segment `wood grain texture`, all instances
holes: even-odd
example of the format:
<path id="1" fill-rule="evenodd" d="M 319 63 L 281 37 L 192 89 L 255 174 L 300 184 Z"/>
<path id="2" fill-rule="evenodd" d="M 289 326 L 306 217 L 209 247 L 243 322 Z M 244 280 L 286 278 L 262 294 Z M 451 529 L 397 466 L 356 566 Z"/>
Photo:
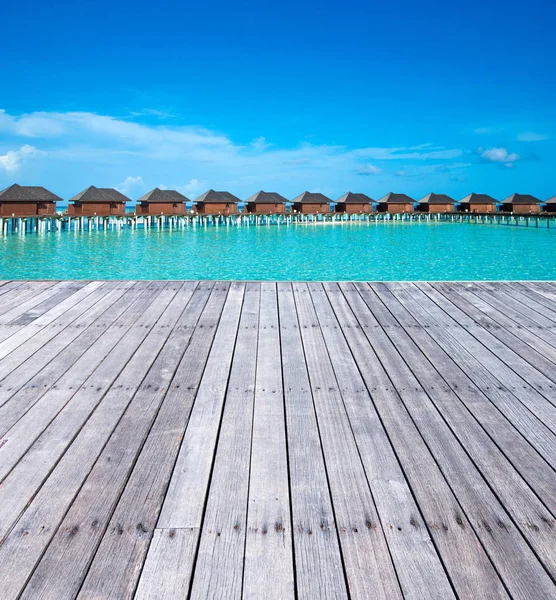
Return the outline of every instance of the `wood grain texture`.
<path id="1" fill-rule="evenodd" d="M 262 598 L 341 599 L 556 598 L 556 286 L 555 282 L 320 283 L 133 281 L 0 281 L 0 597 L 6 600 Z"/>

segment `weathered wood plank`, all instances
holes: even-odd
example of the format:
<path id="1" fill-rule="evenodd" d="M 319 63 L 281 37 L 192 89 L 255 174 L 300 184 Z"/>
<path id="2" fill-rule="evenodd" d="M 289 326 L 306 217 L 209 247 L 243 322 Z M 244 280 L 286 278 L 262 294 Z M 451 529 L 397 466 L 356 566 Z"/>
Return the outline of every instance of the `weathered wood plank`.
<path id="1" fill-rule="evenodd" d="M 308 374 L 292 288 L 290 283 L 278 283 L 278 292 L 287 440 L 294 543 L 297 598 L 303 599 L 327 599 L 348 597 L 334 513 L 330 495 L 328 479 Z"/>
<path id="2" fill-rule="evenodd" d="M 528 440 L 527 430 L 515 427 L 479 387 L 474 382 L 477 378 L 468 375 L 469 370 L 462 368 L 457 360 L 457 354 L 453 355 L 449 350 L 450 346 L 445 350 L 437 340 L 438 336 L 430 334 L 426 328 L 421 327 L 413 315 L 393 297 L 384 286 L 375 285 L 372 289 L 363 283 L 355 285 L 376 319 L 399 349 L 403 346 L 411 348 L 408 337 L 430 361 L 429 368 L 437 372 L 439 377 L 438 386 L 442 392 L 446 384 L 468 409 L 552 512 L 556 515 L 556 499 L 553 494 L 556 487 L 556 472 L 546 461 L 541 452 L 537 452 Z M 536 419 L 522 407 L 528 418 Z M 494 394 L 501 394 L 501 391 L 495 388 Z"/>
<path id="3" fill-rule="evenodd" d="M 69 311 L 70 323 L 57 335 L 57 326 L 41 331 L 19 347 L 12 351 L 0 361 L 0 406 L 5 404 L 17 391 L 26 386 L 34 385 L 38 387 L 55 381 L 54 374 L 62 368 L 64 355 L 58 356 L 72 342 L 77 339 L 87 339 L 93 329 L 103 329 L 102 324 L 115 314 L 118 318 L 130 304 L 146 290 L 147 284 L 134 284 L 130 282 L 122 284 L 109 283 L 93 293 L 92 298 L 83 300 L 84 306 L 77 309 L 79 317 L 72 322 L 73 310 Z M 79 356 L 73 346 L 70 356 Z M 53 363 L 58 364 L 55 372 L 50 370 Z M 104 314 L 109 317 L 103 320 Z M 93 328 L 88 326 L 95 324 Z M 32 384 L 26 385 L 32 380 Z M 124 299 L 120 299 L 125 294 Z"/>
<path id="4" fill-rule="evenodd" d="M 54 308 L 56 309 L 60 304 L 84 288 L 91 282 L 83 281 L 65 281 L 51 289 L 57 292 L 49 295 L 41 302 L 11 321 L 15 325 L 26 325 L 34 321 Z"/>
<path id="5" fill-rule="evenodd" d="M 126 483 L 135 461 L 159 411 L 169 389 L 179 375 L 176 371 L 185 354 L 213 285 L 200 283 L 197 289 L 149 371 L 91 471 L 27 585 L 23 597 L 64 598 L 74 598 L 77 593 Z M 18 524 L 30 533 L 26 536 L 13 539 L 12 547 L 19 557 L 25 556 L 29 559 L 36 557 L 37 542 L 30 546 L 26 541 L 30 535 L 44 525 L 44 516 L 37 514 L 38 519 L 26 519 Z"/>
<path id="6" fill-rule="evenodd" d="M 556 382 L 556 349 L 537 335 L 515 323 L 505 315 L 471 292 L 469 288 L 454 284 L 449 283 L 445 284 L 433 284 L 432 287 L 443 294 L 449 300 L 470 317 L 480 326 L 485 328 L 494 336 L 538 370 L 547 378 L 554 383 Z"/>
<path id="7" fill-rule="evenodd" d="M 556 434 L 556 412 L 552 402 L 556 393 L 556 385 L 482 327 L 474 327 L 474 321 L 426 282 L 404 288 L 403 292 L 415 298 L 436 321 L 442 327 L 446 327 L 446 330 L 487 368 L 501 384 L 509 388 L 512 393 L 552 431 Z"/>
<path id="8" fill-rule="evenodd" d="M 534 597 L 549 596 L 555 592 L 554 584 L 545 571 L 545 566 L 553 574 L 556 567 L 553 556 L 552 541 L 553 518 L 542 506 L 539 514 L 534 517 L 530 526 L 526 521 L 531 514 L 527 508 L 533 505 L 534 500 L 527 497 L 527 488 L 519 485 L 519 479 L 511 478 L 516 496 L 522 494 L 527 499 L 521 507 L 522 514 L 515 511 L 512 502 L 504 506 L 491 490 L 491 484 L 499 494 L 506 482 L 489 472 L 487 482 L 462 446 L 457 443 L 452 433 L 439 418 L 438 413 L 427 409 L 429 405 L 424 395 L 420 394 L 421 401 L 415 403 L 415 399 L 406 398 L 408 388 L 419 393 L 422 388 L 405 364 L 386 351 L 379 355 L 395 384 L 406 407 L 419 427 L 420 431 L 456 493 L 459 501 L 501 576 L 512 594 Z M 527 541 L 540 553 L 543 564 L 537 561 Z M 504 497 L 507 501 L 512 490 L 504 489 Z M 538 515 L 541 527 L 536 532 L 536 519 Z M 465 450 L 472 452 L 478 450 L 470 446 Z M 397 284 L 389 284 L 389 287 L 398 288 Z M 497 466 L 504 467 L 504 462 L 500 461 Z M 505 475 L 509 477 L 511 471 L 506 470 Z M 547 523 L 542 519 L 548 514 Z"/>
<path id="9" fill-rule="evenodd" d="M 439 455 L 452 441 L 452 434 L 457 438 L 482 476 L 488 483 L 512 520 L 510 527 L 516 527 L 548 568 L 554 572 L 556 565 L 556 521 L 506 457 L 449 388 L 440 388 L 441 378 L 435 373 L 427 359 L 406 335 L 398 336 L 399 330 L 393 327 L 389 329 L 388 334 L 400 356 L 407 366 L 405 381 L 401 380 L 399 385 L 420 385 L 426 394 L 416 410 L 413 402 L 408 408 L 416 423 L 426 423 L 426 428 L 420 428 L 431 449 L 436 446 Z M 479 486 L 474 480 L 470 471 L 466 470 L 469 484 L 479 491 Z M 525 467 L 548 469 L 547 465 L 537 461 Z M 553 473 L 552 482 L 547 485 L 556 491 L 556 478 Z M 393 384 L 398 387 L 397 378 L 392 377 Z M 399 359 L 393 354 L 391 358 L 399 364 Z M 386 360 L 379 356 L 387 369 Z M 403 365 L 397 368 L 401 371 L 405 370 Z M 399 392 L 403 398 L 403 388 Z"/>
<path id="10" fill-rule="evenodd" d="M 44 282 L 41 286 L 36 289 L 30 289 L 27 294 L 23 293 L 17 296 L 13 303 L 3 302 L 0 306 L 0 324 L 7 324 L 14 323 L 19 317 L 65 289 L 73 284 L 67 281 L 61 281 L 59 282 Z M 9 308 L 9 310 L 4 309 Z"/>
<path id="11" fill-rule="evenodd" d="M 23 326 L 5 325 L 0 326 L 0 359 L 2 359 L 15 349 L 20 346 L 39 332 L 46 327 L 54 323 L 58 324 L 60 316 L 65 316 L 66 312 L 71 311 L 75 306 L 88 297 L 96 290 L 106 285 L 103 281 L 92 281 L 78 291 L 73 293 L 66 299 L 58 303 L 49 310 L 28 324 Z M 34 352 L 28 350 L 28 357 Z"/>
<path id="12" fill-rule="evenodd" d="M 342 399 L 307 285 L 295 283 L 293 287 L 306 360 L 328 474 L 337 530 L 343 555 L 347 581 L 352 598 L 402 598 L 401 592 L 376 508 Z"/>
<path id="13" fill-rule="evenodd" d="M 21 305 L 29 306 L 33 306 L 33 299 L 60 282 L 50 281 L 26 281 L 2 295 L 0 303 L 0 322 L 7 324 L 10 319 L 7 320 L 2 317 L 13 310 L 17 310 Z"/>
<path id="14" fill-rule="evenodd" d="M 556 324 L 539 314 L 537 319 L 533 318 L 535 311 L 515 300 L 512 295 L 505 292 L 504 288 L 500 289 L 489 289 L 477 284 L 469 284 L 466 289 L 474 294 L 492 307 L 496 311 L 510 319 L 518 326 L 520 331 L 525 331 L 543 340 L 554 348 L 556 347 Z"/>
<path id="15" fill-rule="evenodd" d="M 203 517 L 213 461 L 241 312 L 245 288 L 244 284 L 232 283 L 219 325 L 189 420 L 157 525 L 157 529 L 170 530 L 194 530 L 191 534 L 198 540 Z M 174 596 L 187 594 L 191 581 L 195 551 L 182 555 L 166 552 L 165 544 L 175 545 L 170 535 L 162 535 L 157 538 L 157 544 L 149 549 L 135 597 L 140 598 L 158 597 L 158 589 L 174 590 Z M 154 552 L 163 553 L 170 561 L 160 570 L 160 557 Z M 163 572 L 168 580 L 163 586 L 160 579 Z M 185 544 L 185 550 L 191 549 L 191 544 Z"/>
<path id="16" fill-rule="evenodd" d="M 96 598 L 100 597 L 129 598 L 133 596 L 167 490 L 191 411 L 214 339 L 229 288 L 229 283 L 216 284 L 179 366 L 152 428 L 136 461 L 131 474 L 115 508 L 91 563 L 79 593 L 80 598 Z M 89 487 L 88 494 L 94 497 L 95 487 Z"/>
<path id="17" fill-rule="evenodd" d="M 415 323 L 406 321 L 405 313 L 397 308 L 399 304 L 418 321 L 418 322 L 453 359 L 463 371 L 473 377 L 473 382 L 481 391 L 515 427 L 525 435 L 529 441 L 554 468 L 556 464 L 556 440 L 554 435 L 525 405 L 518 401 L 516 396 L 518 392 L 516 388 L 505 385 L 491 373 L 475 355 L 460 343 L 466 332 L 461 333 L 456 327 L 456 336 L 451 335 L 453 327 L 449 322 L 440 325 L 421 305 L 414 302 L 411 296 L 405 297 L 400 288 L 393 304 L 389 299 L 392 294 L 390 289 L 384 284 L 372 284 L 373 289 L 396 315 L 406 329 L 415 328 Z"/>
<path id="18" fill-rule="evenodd" d="M 245 554 L 243 597 L 257 599 L 263 594 L 266 598 L 285 599 L 295 598 L 293 562 L 292 527 L 289 494 L 281 354 L 276 283 L 262 283 L 261 293 L 254 406 Z M 269 581 L 273 581 L 272 586 L 268 586 Z"/>
<path id="19" fill-rule="evenodd" d="M 396 391 L 377 354 L 389 343 L 379 326 L 369 321 L 368 311 L 359 306 L 358 296 L 354 294 L 348 303 L 342 293 L 328 293 L 339 326 L 343 332 L 390 440 L 412 489 L 427 526 L 446 567 L 457 594 L 465 598 L 483 597 L 506 598 L 507 594 L 500 579 L 459 501 L 459 495 L 455 494 Z M 357 310 L 357 317 L 361 319 L 361 324 L 355 317 L 353 310 Z M 408 391 L 414 392 L 414 386 L 408 386 Z M 416 393 L 412 402 L 419 401 Z"/>
<path id="20" fill-rule="evenodd" d="M 327 295 L 340 294 L 337 284 L 315 284 L 308 285 L 338 384 L 351 424 L 388 545 L 405 598 L 419 599 L 426 595 L 432 598 L 445 599 L 454 597 L 451 586 L 403 472 L 397 459 L 343 334 L 338 325 Z"/>
<path id="21" fill-rule="evenodd" d="M 153 287 L 149 293 L 143 294 L 129 304 L 123 313 L 119 313 L 115 321 L 111 316 L 113 323 L 107 328 L 100 327 L 94 333 L 95 342 L 75 362 L 54 385 L 39 386 L 35 384 L 25 388 L 0 409 L 6 429 L 3 433 L 3 443 L 0 449 L 0 481 L 4 478 L 17 461 L 56 416 L 77 393 L 83 394 L 82 386 L 94 386 L 94 379 L 86 383 L 87 379 L 94 375 L 98 365 L 102 363 L 125 334 L 129 327 L 126 322 L 132 325 L 136 319 L 142 319 L 146 307 L 157 296 L 157 288 Z M 122 302 L 118 306 L 118 310 L 125 308 L 126 304 Z M 107 362 L 104 367 L 105 372 L 110 370 Z"/>
<path id="22" fill-rule="evenodd" d="M 4 538 L 66 449 L 108 390 L 158 319 L 176 292 L 172 285 L 160 284 L 152 287 L 152 294 L 145 303 L 137 301 L 128 312 L 127 318 L 134 327 L 111 328 L 104 337 L 111 341 L 110 350 L 88 378 L 75 389 L 70 389 L 68 396 L 52 421 L 52 411 L 49 401 L 34 407 L 31 420 L 19 420 L 17 427 L 21 434 L 7 440 L 0 450 L 0 471 L 5 478 L 0 489 L 0 504 L 4 507 L 0 516 L 0 539 Z M 31 441 L 32 445 L 23 458 L 17 462 L 24 450 L 30 446 Z M 111 339 L 110 333 L 116 333 L 115 339 Z"/>
<path id="23" fill-rule="evenodd" d="M 157 372 L 155 364 L 167 341 L 193 292 L 195 284 L 185 283 L 176 293 L 159 319 L 108 391 L 75 440 L 65 453 L 20 519 L 11 534 L 0 548 L 0 563 L 9 570 L 10 575 L 0 580 L 0 597 L 6 598 L 15 596 L 26 579 L 15 578 L 15 574 L 27 576 L 49 542 L 50 536 L 55 532 L 78 491 L 125 411 L 137 411 L 134 420 L 136 429 L 152 404 L 140 406 L 141 394 L 136 392 L 147 382 L 152 382 L 153 374 Z M 49 561 L 50 553 L 43 560 L 43 569 L 34 575 L 24 596 L 30 597 L 45 596 L 45 584 L 55 581 L 57 585 L 63 584 L 64 591 L 48 589 L 51 598 L 60 598 L 69 587 L 62 577 L 67 564 L 75 568 L 75 562 Z M 71 551 L 74 556 L 79 546 L 73 539 L 76 535 L 68 534 L 68 528 L 63 530 L 62 540 L 71 544 Z M 88 523 L 74 523 L 69 530 L 78 532 L 80 526 L 86 528 Z M 17 557 L 17 569 L 9 569 L 10 557 Z M 134 436 L 128 429 L 128 442 L 132 442 Z M 153 389 L 151 397 L 157 396 Z"/>
<path id="24" fill-rule="evenodd" d="M 201 532 L 190 598 L 208 598 L 213 597 L 242 598 L 243 567 L 247 518 L 247 505 L 251 448 L 251 440 L 257 352 L 258 328 L 260 296 L 260 284 L 248 283 L 246 289 L 237 339 L 235 348 L 209 492 Z M 175 543 L 191 542 L 192 546 L 174 553 L 184 555 L 194 555 L 197 536 L 196 529 L 180 529 L 173 538 L 169 539 L 165 550 L 154 547 L 153 552 L 158 558 L 153 570 L 164 569 L 168 561 L 163 554 Z M 152 544 L 158 543 L 159 538 L 168 534 L 166 530 L 157 530 Z M 161 598 L 165 588 L 159 588 Z"/>

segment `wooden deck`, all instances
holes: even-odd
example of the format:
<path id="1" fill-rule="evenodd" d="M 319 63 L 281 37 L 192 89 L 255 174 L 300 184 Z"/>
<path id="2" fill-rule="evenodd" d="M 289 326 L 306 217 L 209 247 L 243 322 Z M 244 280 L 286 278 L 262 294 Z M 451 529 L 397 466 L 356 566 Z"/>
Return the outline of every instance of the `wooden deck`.
<path id="1" fill-rule="evenodd" d="M 38 282 L 0 282 L 0 599 L 199 598 L 309 599 L 556 598 L 556 283 L 388 283 Z"/>

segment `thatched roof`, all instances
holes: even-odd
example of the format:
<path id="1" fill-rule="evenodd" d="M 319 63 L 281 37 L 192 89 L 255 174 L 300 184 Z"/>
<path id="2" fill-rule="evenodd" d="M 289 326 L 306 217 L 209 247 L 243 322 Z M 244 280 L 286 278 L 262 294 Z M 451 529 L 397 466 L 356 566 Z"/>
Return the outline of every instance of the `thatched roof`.
<path id="1" fill-rule="evenodd" d="M 387 194 L 376 202 L 381 204 L 385 203 L 398 204 L 412 204 L 416 201 L 406 194 L 396 193 L 391 193 L 393 192 Z"/>
<path id="2" fill-rule="evenodd" d="M 202 202 L 207 203 L 237 203 L 242 201 L 232 194 L 228 192 L 224 191 L 215 191 L 210 189 L 195 200 L 195 202 L 200 203 Z"/>
<path id="3" fill-rule="evenodd" d="M 318 204 L 329 203 L 333 201 L 324 195 L 320 193 L 313 193 L 306 191 L 301 194 L 292 201 L 294 203 Z"/>
<path id="4" fill-rule="evenodd" d="M 472 204 L 495 204 L 498 202 L 494 198 L 489 195 L 485 194 L 481 194 L 471 193 L 465 197 L 460 200 L 460 203 L 467 204 L 467 203 Z"/>
<path id="5" fill-rule="evenodd" d="M 89 187 L 68 200 L 71 202 L 92 203 L 124 203 L 132 200 L 114 188 L 98 188 L 94 186 Z"/>
<path id="6" fill-rule="evenodd" d="M 286 198 L 279 194 L 275 192 L 265 192 L 261 190 L 247 199 L 245 202 L 247 203 L 268 204 L 282 204 L 288 202 Z"/>
<path id="7" fill-rule="evenodd" d="M 456 200 L 452 198 L 445 194 L 430 193 L 418 201 L 421 204 L 442 204 L 440 205 L 449 204 L 455 204 Z"/>
<path id="8" fill-rule="evenodd" d="M 556 195 L 546 200 L 546 204 L 556 204 Z"/>
<path id="9" fill-rule="evenodd" d="M 0 202 L 55 202 L 60 201 L 63 199 L 41 186 L 21 186 L 17 184 L 13 184 L 0 192 Z"/>
<path id="10" fill-rule="evenodd" d="M 155 188 L 137 200 L 137 203 L 183 203 L 188 201 L 187 198 L 176 190 L 162 190 L 158 188 Z"/>
<path id="11" fill-rule="evenodd" d="M 362 193 L 347 192 L 335 202 L 339 203 L 344 203 L 348 204 L 352 203 L 365 204 L 373 203 L 375 201 L 368 196 Z"/>
<path id="12" fill-rule="evenodd" d="M 519 204 L 517 205 L 541 204 L 541 200 L 531 195 L 527 194 L 520 194 L 514 193 L 503 200 L 501 204 Z"/>

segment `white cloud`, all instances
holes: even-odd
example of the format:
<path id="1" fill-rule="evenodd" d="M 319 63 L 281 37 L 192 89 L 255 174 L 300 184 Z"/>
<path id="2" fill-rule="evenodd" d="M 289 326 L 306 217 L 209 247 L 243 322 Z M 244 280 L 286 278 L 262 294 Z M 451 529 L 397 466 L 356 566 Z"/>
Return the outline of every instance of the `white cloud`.
<path id="1" fill-rule="evenodd" d="M 186 184 L 181 186 L 177 186 L 177 190 L 185 195 L 189 198 L 193 198 L 198 195 L 203 184 L 203 183 L 196 179 L 192 179 Z"/>
<path id="2" fill-rule="evenodd" d="M 547 140 L 549 136 L 532 132 L 526 132 L 518 134 L 517 138 L 520 141 L 527 142 L 531 142 Z"/>
<path id="3" fill-rule="evenodd" d="M 10 173 L 18 170 L 23 162 L 28 159 L 39 155 L 44 154 L 35 147 L 30 145 L 24 145 L 19 150 L 9 151 L 4 155 L 0 155 L 0 169 Z"/>
<path id="4" fill-rule="evenodd" d="M 481 158 L 486 161 L 489 162 L 505 164 L 510 164 L 515 162 L 519 160 L 520 156 L 514 152 L 510 153 L 506 148 L 497 147 L 493 147 L 488 149 L 479 148 L 478 152 Z"/>
<path id="5" fill-rule="evenodd" d="M 144 183 L 141 176 L 132 177 L 134 176 L 128 176 L 125 180 L 117 185 L 115 188 L 124 194 L 128 194 L 135 190 L 140 189 L 144 187 Z"/>
<path id="6" fill-rule="evenodd" d="M 246 144 L 238 144 L 225 135 L 199 127 L 169 125 L 158 122 L 148 124 L 138 116 L 135 120 L 86 112 L 36 112 L 20 115 L 12 115 L 0 110 L 0 136 L 19 146 L 30 138 L 40 140 L 40 147 L 48 151 L 50 180 L 60 182 L 59 193 L 72 193 L 89 182 L 91 172 L 98 181 L 121 181 L 119 187 L 128 193 L 132 185 L 139 187 L 136 177 L 126 178 L 128 173 L 141 173 L 144 187 L 150 189 L 162 181 L 172 183 L 187 182 L 175 187 L 191 198 L 209 187 L 224 189 L 240 194 L 252 193 L 252 189 L 272 189 L 290 194 L 323 185 L 335 193 L 352 185 L 354 174 L 382 175 L 381 179 L 391 177 L 390 173 L 402 168 L 409 174 L 416 170 L 454 162 L 465 153 L 461 149 L 425 143 L 391 147 L 372 146 L 353 148 L 339 145 L 302 142 L 290 148 L 277 147 L 261 135 Z M 196 179 L 189 179 L 194 172 Z"/>
<path id="7" fill-rule="evenodd" d="M 369 163 L 360 168 L 358 171 L 359 176 L 360 175 L 367 175 L 365 176 L 373 175 L 377 175 L 383 172 L 382 169 L 379 168 Z"/>
<path id="8" fill-rule="evenodd" d="M 268 143 L 265 137 L 261 136 L 260 136 L 251 141 L 251 145 L 255 150 L 262 151 L 266 150 L 271 144 Z"/>

